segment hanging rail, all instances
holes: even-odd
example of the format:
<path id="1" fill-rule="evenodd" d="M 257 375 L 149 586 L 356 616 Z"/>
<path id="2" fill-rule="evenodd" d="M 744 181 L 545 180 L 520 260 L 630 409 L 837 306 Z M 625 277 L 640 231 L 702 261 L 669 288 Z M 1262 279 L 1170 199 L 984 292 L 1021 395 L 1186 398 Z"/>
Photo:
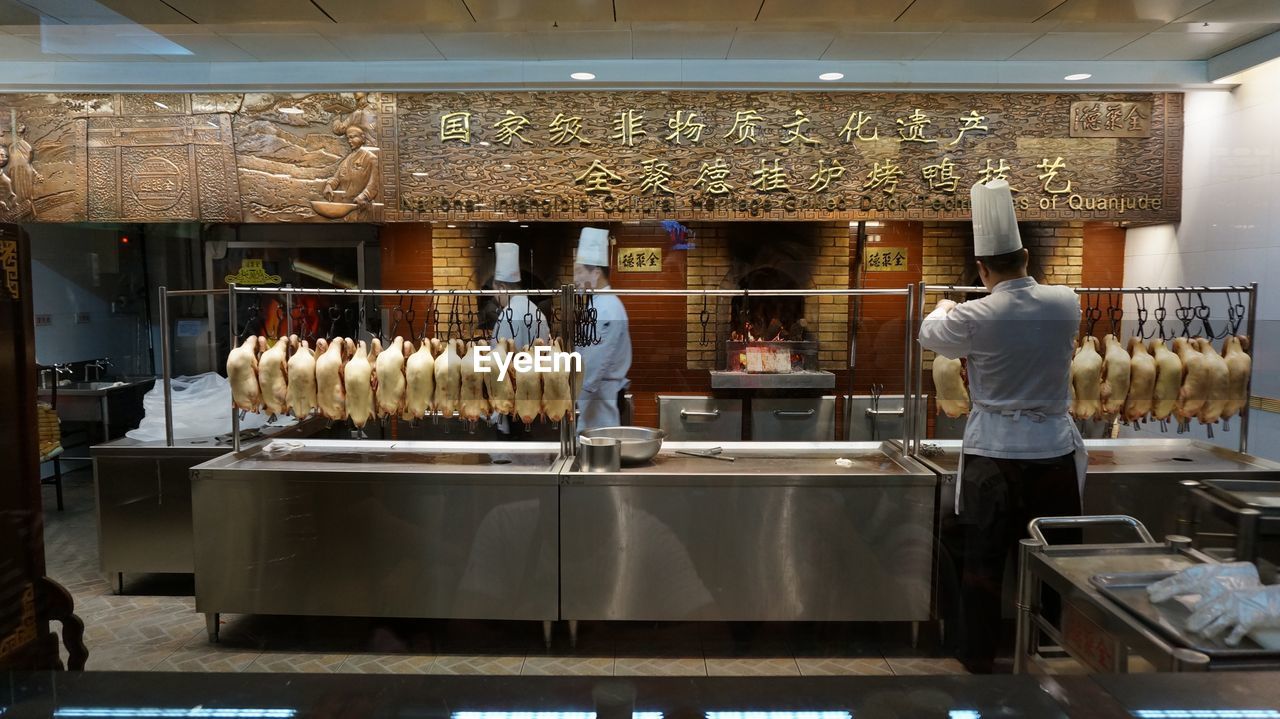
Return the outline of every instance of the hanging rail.
<path id="1" fill-rule="evenodd" d="M 924 436 L 928 413 L 927 406 L 923 401 L 923 349 L 918 342 L 920 324 L 926 316 L 925 303 L 927 294 L 952 293 L 990 293 L 985 286 L 938 285 L 920 282 L 918 287 L 913 344 L 915 357 L 915 386 L 920 395 L 917 399 L 924 405 L 915 413 L 908 452 L 913 456 L 919 453 Z M 1209 286 L 1125 287 L 1114 288 L 1098 287 L 1071 287 L 1077 295 L 1098 294 L 1123 295 L 1153 295 L 1163 298 L 1168 295 L 1198 293 L 1221 294 L 1248 294 L 1246 334 L 1252 342 L 1255 338 L 1258 295 L 1258 282 L 1244 285 Z M 1246 402 L 1239 415 L 1240 421 L 1238 446 L 1240 454 L 1247 454 L 1251 402 Z M 1252 368 L 1246 387 L 1246 396 L 1251 396 Z"/>
<path id="2" fill-rule="evenodd" d="M 914 352 L 915 340 L 911 330 L 917 323 L 916 313 L 918 287 L 913 284 L 901 289 L 883 288 L 811 289 L 807 290 L 655 289 L 581 289 L 567 283 L 556 289 L 537 290 L 533 289 L 366 289 L 275 287 L 256 286 L 240 287 L 231 282 L 228 287 L 229 323 L 233 337 L 238 331 L 236 324 L 237 305 L 236 296 L 241 293 L 299 295 L 373 296 L 432 296 L 436 297 L 465 296 L 519 295 L 543 297 L 560 297 L 564 308 L 561 314 L 561 334 L 569 344 L 564 351 L 573 351 L 572 331 L 575 321 L 572 298 L 577 295 L 720 297 L 896 296 L 905 298 L 904 382 L 903 448 L 909 447 L 916 406 L 910 399 L 914 393 L 911 368 L 916 357 Z M 561 443 L 563 456 L 573 456 L 576 451 L 576 432 L 572 426 L 576 416 L 576 403 L 567 420 L 562 422 Z M 232 415 L 234 451 L 239 452 L 239 412 L 233 411 Z"/>

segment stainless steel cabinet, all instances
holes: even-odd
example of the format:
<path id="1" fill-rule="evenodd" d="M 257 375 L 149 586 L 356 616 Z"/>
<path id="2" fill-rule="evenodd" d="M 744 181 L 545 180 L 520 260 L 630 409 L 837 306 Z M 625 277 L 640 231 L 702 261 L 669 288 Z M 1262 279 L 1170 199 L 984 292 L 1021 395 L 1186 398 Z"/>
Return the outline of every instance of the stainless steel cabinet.
<path id="1" fill-rule="evenodd" d="M 871 395 L 846 395 L 844 409 L 845 441 L 867 441 L 902 440 L 904 436 L 903 420 L 905 403 L 902 395 L 882 395 L 876 402 Z M 927 395 L 921 403 L 921 407 L 928 407 Z"/>
<path id="2" fill-rule="evenodd" d="M 752 441 L 835 441 L 835 396 L 825 396 L 818 398 L 753 398 L 751 404 L 751 430 L 750 437 Z"/>
<path id="3" fill-rule="evenodd" d="M 740 441 L 742 437 L 742 425 L 743 403 L 741 399 L 719 399 L 702 396 L 658 396 L 659 427 L 667 432 L 668 439 L 675 441 Z"/>

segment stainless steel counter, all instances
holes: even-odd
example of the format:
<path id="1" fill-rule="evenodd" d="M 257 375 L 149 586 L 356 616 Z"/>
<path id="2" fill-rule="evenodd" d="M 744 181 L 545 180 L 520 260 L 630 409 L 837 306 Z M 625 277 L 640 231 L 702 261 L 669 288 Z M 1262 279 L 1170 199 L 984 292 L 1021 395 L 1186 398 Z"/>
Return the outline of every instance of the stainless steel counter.
<path id="1" fill-rule="evenodd" d="M 601 474 L 565 471 L 561 491 L 561 617 L 570 620 L 749 620 L 916 621 L 930 618 L 933 562 L 936 476 L 881 443 L 668 443 L 650 465 Z M 719 445 L 735 462 L 677 455 L 676 449 L 704 449 Z M 853 461 L 850 467 L 836 465 L 840 457 Z"/>
<path id="2" fill-rule="evenodd" d="M 125 572 L 193 573 L 190 467 L 231 452 L 231 443 L 214 437 L 176 440 L 173 447 L 162 441 L 139 441 L 125 437 L 92 447 L 99 534 L 99 557 L 101 570 L 120 588 Z M 281 428 L 268 429 L 262 437 L 243 440 L 250 446 L 278 437 L 306 437 L 321 431 L 325 423 L 321 418 Z"/>
<path id="3" fill-rule="evenodd" d="M 62 421 L 90 422 L 101 425 L 100 441 L 109 441 L 113 435 L 111 427 L 114 421 L 117 427 L 134 427 L 143 414 L 142 397 L 158 381 L 153 376 L 112 381 L 79 382 L 57 387 L 58 400 L 57 411 Z M 39 400 L 49 401 L 53 395 L 50 388 L 38 388 Z"/>
<path id="4" fill-rule="evenodd" d="M 1280 464 L 1197 440 L 1173 438 L 1131 439 L 1086 439 L 1089 457 L 1084 500 L 1084 515 L 1125 514 L 1139 518 L 1157 539 L 1177 532 L 1178 505 L 1181 500 L 1180 481 L 1189 479 L 1232 478 L 1280 479 Z M 916 458 L 924 465 L 935 471 L 948 486 L 953 482 L 959 460 L 960 442 L 956 440 L 924 440 L 924 447 L 937 447 L 941 454 Z"/>
<path id="5" fill-rule="evenodd" d="M 216 614 L 224 612 L 348 616 L 536 620 L 551 621 L 558 617 L 558 485 L 561 466 L 557 443 L 507 442 L 298 441 L 275 441 L 201 464 L 191 470 L 197 610 L 209 615 L 211 639 L 216 633 Z"/>

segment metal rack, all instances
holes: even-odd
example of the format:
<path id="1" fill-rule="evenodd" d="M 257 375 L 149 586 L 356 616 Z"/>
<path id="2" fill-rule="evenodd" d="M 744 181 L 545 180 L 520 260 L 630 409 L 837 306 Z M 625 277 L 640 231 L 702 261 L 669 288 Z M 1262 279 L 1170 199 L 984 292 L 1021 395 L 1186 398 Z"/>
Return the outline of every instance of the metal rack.
<path id="1" fill-rule="evenodd" d="M 560 319 L 560 332 L 569 344 L 564 351 L 573 351 L 574 297 L 589 297 L 593 295 L 613 295 L 621 297 L 656 296 L 719 297 L 896 296 L 903 297 L 908 331 L 904 333 L 904 397 L 912 396 L 912 375 L 914 338 L 909 330 L 916 326 L 916 285 L 910 285 L 901 289 L 858 288 L 797 290 L 643 289 L 581 289 L 565 283 L 556 289 L 416 289 L 412 290 L 272 287 L 258 286 L 244 287 L 231 283 L 227 289 L 229 308 L 229 324 L 233 339 L 239 332 L 237 321 L 237 297 L 241 294 L 283 294 L 288 302 L 292 295 L 315 295 L 403 297 L 450 297 L 512 295 L 561 298 L 563 310 Z M 576 434 L 572 423 L 575 407 L 567 421 L 561 422 L 561 451 L 563 456 L 570 457 L 576 453 Z M 909 429 L 912 425 L 913 403 L 907 402 L 904 406 L 904 447 L 909 440 Z M 239 452 L 239 412 L 232 412 L 234 451 Z"/>
<path id="2" fill-rule="evenodd" d="M 1077 295 L 1178 297 L 1184 295 L 1248 295 L 1245 318 L 1246 336 L 1253 338 L 1256 330 L 1258 291 L 1258 283 L 1254 282 L 1247 285 L 1223 286 L 1131 287 L 1072 287 Z M 981 286 L 934 285 L 920 282 L 916 296 L 918 304 L 913 315 L 915 319 L 914 336 L 918 339 L 920 326 L 926 316 L 925 307 L 927 295 L 951 293 L 989 293 L 988 288 Z M 927 407 L 922 407 L 921 411 L 912 415 L 910 422 L 908 453 L 913 456 L 920 453 L 927 422 Z M 917 340 L 911 342 L 914 348 L 914 385 L 918 392 L 917 403 L 923 398 L 923 350 Z M 1239 453 L 1247 454 L 1250 404 L 1246 403 L 1240 414 Z M 1190 319 L 1179 319 L 1185 329 L 1192 322 L 1210 318 L 1197 316 Z M 1252 386 L 1252 373 L 1246 391 Z M 1163 325 L 1163 314 L 1159 322 Z"/>
<path id="3" fill-rule="evenodd" d="M 229 290 L 223 289 L 185 290 L 168 290 L 166 286 L 160 286 L 158 291 L 159 297 L 159 304 L 158 308 L 160 325 L 162 362 L 162 381 L 164 400 L 166 446 L 174 447 L 174 436 L 172 410 L 172 383 L 171 332 L 169 322 L 169 300 L 174 297 L 192 297 L 199 296 L 208 297 L 212 308 L 213 297 L 225 295 L 230 296 Z M 237 413 L 233 412 L 233 429 L 238 450 L 239 434 Z"/>

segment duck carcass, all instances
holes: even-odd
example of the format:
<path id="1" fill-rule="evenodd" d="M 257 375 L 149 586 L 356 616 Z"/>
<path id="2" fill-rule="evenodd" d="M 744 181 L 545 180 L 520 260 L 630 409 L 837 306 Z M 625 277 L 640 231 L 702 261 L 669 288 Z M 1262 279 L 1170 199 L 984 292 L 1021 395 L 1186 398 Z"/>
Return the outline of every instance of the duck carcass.
<path id="1" fill-rule="evenodd" d="M 955 418 L 968 414 L 970 410 L 970 398 L 963 378 L 961 360 L 948 358 L 939 354 L 934 357 L 932 371 L 938 409 L 950 418 Z"/>
<path id="2" fill-rule="evenodd" d="M 1129 341 L 1130 365 L 1130 385 L 1124 408 L 1124 420 L 1134 422 L 1146 417 L 1152 412 L 1157 369 L 1156 362 L 1140 338 L 1132 336 Z"/>
<path id="3" fill-rule="evenodd" d="M 297 419 L 305 419 L 317 406 L 316 358 L 306 339 L 298 343 L 294 335 L 291 339 L 296 348 L 287 365 L 288 379 L 288 401 L 289 409 Z"/>
<path id="4" fill-rule="evenodd" d="M 267 413 L 271 415 L 284 414 L 288 408 L 287 350 L 290 341 L 285 338 L 278 338 L 270 348 L 260 354 L 258 361 L 258 376 L 263 405 Z M 266 340 L 262 338 L 260 344 L 265 344 Z"/>
<path id="5" fill-rule="evenodd" d="M 488 401 L 484 394 L 485 378 L 488 372 L 477 371 L 476 366 L 477 359 L 482 347 L 487 349 L 488 345 L 484 345 L 474 342 L 467 342 L 466 351 L 460 363 L 460 416 L 469 421 L 475 421 L 488 416 L 490 410 Z"/>
<path id="6" fill-rule="evenodd" d="M 538 415 L 542 413 L 543 396 L 542 375 L 531 368 L 527 371 L 523 372 L 516 371 L 516 362 L 511 365 L 515 383 L 515 409 L 516 413 L 526 425 L 532 424 Z M 545 344 L 540 338 L 534 341 L 534 347 Z M 523 351 L 532 353 L 535 349 L 526 346 Z"/>
<path id="7" fill-rule="evenodd" d="M 1071 365 L 1071 383 L 1074 393 L 1070 415 L 1079 420 L 1091 420 L 1099 418 L 1101 411 L 1101 391 L 1103 358 L 1098 352 L 1098 342 L 1095 337 L 1086 336 L 1076 350 Z"/>
<path id="8" fill-rule="evenodd" d="M 1252 361 L 1248 353 L 1249 339 L 1243 336 L 1229 336 L 1224 343 L 1224 358 L 1228 367 L 1228 400 L 1223 412 L 1223 418 L 1228 419 L 1243 413 L 1249 401 L 1248 395 Z"/>
<path id="9" fill-rule="evenodd" d="M 1184 337 L 1174 339 L 1173 350 L 1181 361 L 1183 369 L 1182 383 L 1179 393 L 1175 411 L 1178 417 L 1185 420 L 1197 417 L 1206 403 L 1210 380 L 1208 369 L 1204 357 L 1192 340 Z"/>
<path id="10" fill-rule="evenodd" d="M 239 410 L 256 412 L 260 409 L 262 399 L 258 375 L 258 360 L 259 338 L 251 335 L 239 346 L 232 349 L 228 356 L 226 368 L 228 378 L 232 391 L 233 406 Z"/>
<path id="11" fill-rule="evenodd" d="M 406 405 L 405 340 L 398 335 L 386 349 L 378 354 L 375 360 L 376 380 L 376 402 L 379 416 L 401 416 Z"/>
<path id="12" fill-rule="evenodd" d="M 316 359 L 317 404 L 322 415 L 331 420 L 341 421 L 347 419 L 346 396 L 343 375 L 345 362 L 346 344 L 343 338 L 335 338 Z M 324 342 L 320 339 L 318 347 Z"/>
<path id="13" fill-rule="evenodd" d="M 356 428 L 362 428 L 374 414 L 374 401 L 372 385 L 373 368 L 369 361 L 367 344 L 362 340 L 356 344 L 356 348 L 344 369 L 344 383 L 346 394 L 348 416 Z M 352 341 L 347 339 L 349 348 Z"/>
<path id="14" fill-rule="evenodd" d="M 1192 341 L 1200 353 L 1203 361 L 1207 380 L 1205 396 L 1205 402 L 1197 416 L 1203 424 L 1214 424 L 1222 418 L 1229 400 L 1230 389 L 1229 384 L 1229 368 L 1224 358 L 1218 353 L 1209 340 L 1202 338 L 1197 338 Z"/>
<path id="15" fill-rule="evenodd" d="M 574 397 L 571 392 L 569 367 L 556 367 L 554 359 L 561 356 L 562 351 L 560 339 L 556 338 L 552 343 L 553 355 L 553 362 L 552 371 L 543 374 L 542 381 L 544 414 L 551 422 L 558 422 L 570 415 L 574 402 Z"/>
<path id="16" fill-rule="evenodd" d="M 485 376 L 485 386 L 493 411 L 503 415 L 512 415 L 515 410 L 515 392 L 514 381 L 509 365 L 505 375 L 499 378 L 499 368 L 508 362 L 507 358 L 515 353 L 514 340 L 510 338 L 502 338 L 495 340 L 490 363 L 491 369 Z"/>
<path id="17" fill-rule="evenodd" d="M 408 357 L 405 363 L 406 393 L 405 410 L 402 416 L 406 419 L 419 419 L 432 409 L 434 402 L 435 383 L 434 378 L 434 358 L 431 351 L 431 343 L 424 338 L 419 348 Z"/>
<path id="18" fill-rule="evenodd" d="M 1100 387 L 1100 397 L 1103 417 L 1114 418 L 1123 411 L 1130 387 L 1131 379 L 1131 356 L 1115 335 L 1109 334 L 1104 337 L 1104 350 L 1102 370 L 1103 381 Z"/>
<path id="19" fill-rule="evenodd" d="M 1161 421 L 1169 419 L 1175 411 L 1182 384 L 1183 367 L 1181 359 L 1171 351 L 1163 340 L 1153 339 L 1150 343 L 1150 350 L 1156 365 L 1156 377 L 1153 398 L 1151 418 Z"/>
<path id="20" fill-rule="evenodd" d="M 461 367 L 462 361 L 457 349 L 461 340 L 449 340 L 444 342 L 441 350 L 436 356 L 434 365 L 435 385 L 435 407 L 446 418 L 452 417 L 460 408 L 462 390 L 461 385 Z"/>

